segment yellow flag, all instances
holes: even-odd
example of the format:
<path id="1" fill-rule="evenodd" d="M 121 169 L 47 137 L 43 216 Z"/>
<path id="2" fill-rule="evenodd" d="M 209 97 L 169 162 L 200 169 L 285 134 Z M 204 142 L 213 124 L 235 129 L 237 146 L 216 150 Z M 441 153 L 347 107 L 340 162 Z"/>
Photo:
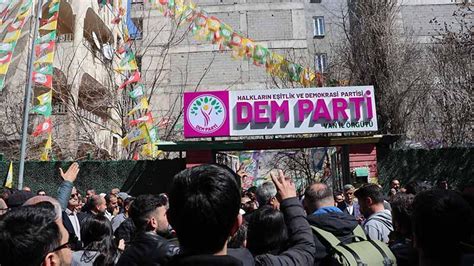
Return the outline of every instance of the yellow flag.
<path id="1" fill-rule="evenodd" d="M 13 166 L 11 161 L 10 164 L 9 169 L 8 171 L 5 182 L 4 187 L 11 188 L 13 188 Z"/>
<path id="2" fill-rule="evenodd" d="M 39 102 L 40 105 L 43 105 L 47 103 L 51 103 L 52 97 L 52 90 L 49 90 L 48 92 L 38 96 L 37 98 Z"/>
<path id="3" fill-rule="evenodd" d="M 133 108 L 128 114 L 129 116 L 132 115 L 139 110 L 148 109 L 148 102 L 146 97 L 143 97 L 138 104 L 138 105 Z"/>
<path id="4" fill-rule="evenodd" d="M 18 15 L 17 18 L 17 20 L 21 20 L 29 16 L 30 12 L 31 9 L 26 10 L 24 13 Z"/>
<path id="5" fill-rule="evenodd" d="M 48 138 L 45 145 L 45 150 L 51 150 L 52 148 L 52 135 L 50 134 L 48 134 Z"/>
<path id="6" fill-rule="evenodd" d="M 56 30 L 57 26 L 57 20 L 55 20 L 51 22 L 44 25 L 39 28 L 41 30 Z"/>
<path id="7" fill-rule="evenodd" d="M 17 41 L 20 36 L 21 32 L 20 30 L 15 30 L 17 31 L 9 32 L 5 35 L 5 39 L 4 39 L 3 43 L 9 43 Z"/>
<path id="8" fill-rule="evenodd" d="M 53 63 L 54 59 L 54 51 L 45 55 L 40 58 L 39 58 L 33 63 L 35 64 L 52 63 Z"/>
<path id="9" fill-rule="evenodd" d="M 149 138 L 148 130 L 146 124 L 142 124 L 140 127 L 136 128 L 127 134 L 127 136 L 122 139 L 122 146 L 127 147 L 130 143 L 146 138 L 150 139 Z"/>
<path id="10" fill-rule="evenodd" d="M 49 152 L 46 148 L 42 153 L 40 157 L 40 161 L 48 161 L 49 159 L 49 155 L 48 157 L 49 153 Z"/>
<path id="11" fill-rule="evenodd" d="M 116 71 L 120 73 L 124 71 L 126 71 L 137 70 L 138 68 L 137 64 L 135 60 L 133 60 L 123 66 L 120 66 L 114 69 L 116 70 Z"/>
<path id="12" fill-rule="evenodd" d="M 6 64 L 0 64 L 0 74 L 6 74 L 8 70 L 9 66 L 9 63 L 4 63 Z"/>

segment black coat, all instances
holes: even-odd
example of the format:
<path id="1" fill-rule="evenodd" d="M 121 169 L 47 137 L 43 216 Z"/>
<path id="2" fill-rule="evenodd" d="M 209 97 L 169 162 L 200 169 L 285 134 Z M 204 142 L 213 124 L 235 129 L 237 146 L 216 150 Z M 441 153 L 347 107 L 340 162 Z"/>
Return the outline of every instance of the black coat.
<path id="1" fill-rule="evenodd" d="M 62 213 L 62 219 L 64 227 L 65 227 L 69 234 L 69 241 L 72 250 L 79 250 L 83 248 L 82 243 L 79 239 L 74 230 L 74 228 L 69 218 L 67 213 L 64 211 Z M 81 228 L 83 220 L 88 216 L 86 213 L 79 212 L 76 215 L 78 219 L 80 227 Z"/>
<path id="2" fill-rule="evenodd" d="M 353 242 L 352 231 L 357 227 L 358 223 L 354 216 L 341 212 L 331 212 L 326 214 L 314 215 L 312 214 L 307 217 L 308 220 L 311 225 L 319 228 L 329 232 L 335 235 L 342 242 L 347 244 Z M 319 235 L 313 234 L 316 248 L 314 265 L 331 265 L 330 256 L 330 246 L 324 244 L 326 240 L 320 239 Z"/>
<path id="3" fill-rule="evenodd" d="M 131 241 L 130 245 L 126 247 L 117 264 L 117 266 L 124 265 L 164 265 L 175 255 L 179 252 L 179 247 L 168 240 L 156 234 L 149 232 L 137 232 L 134 239 Z"/>
<path id="4" fill-rule="evenodd" d="M 264 254 L 255 257 L 256 265 L 285 265 L 289 266 L 293 265 L 297 266 L 302 265 L 311 265 L 314 260 L 315 245 L 311 229 L 306 218 L 304 211 L 297 197 L 286 199 L 280 203 L 280 209 L 283 213 L 289 236 L 288 243 L 289 248 L 278 255 Z"/>

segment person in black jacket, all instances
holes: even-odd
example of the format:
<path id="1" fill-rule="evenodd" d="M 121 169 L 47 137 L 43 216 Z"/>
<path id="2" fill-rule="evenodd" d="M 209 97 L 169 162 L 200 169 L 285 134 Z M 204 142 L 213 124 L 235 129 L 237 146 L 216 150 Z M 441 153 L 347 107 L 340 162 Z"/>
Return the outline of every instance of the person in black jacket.
<path id="1" fill-rule="evenodd" d="M 140 195 L 132 203 L 129 211 L 129 215 L 135 225 L 136 229 L 135 237 L 125 249 L 118 262 L 117 265 L 165 265 L 170 258 L 179 252 L 179 247 L 160 235 L 168 233 L 168 222 L 166 216 L 166 204 L 167 202 L 165 198 L 152 195 Z"/>
<path id="2" fill-rule="evenodd" d="M 228 238 L 236 232 L 242 222 L 242 217 L 239 213 L 240 203 L 240 189 L 237 182 L 238 176 L 232 171 L 225 167 L 217 165 L 202 165 L 184 170 L 175 176 L 169 195 L 169 205 L 168 216 L 170 223 L 176 231 L 180 244 L 181 252 L 170 261 L 169 265 L 173 266 L 196 265 L 239 265 L 253 263 L 244 260 L 240 257 L 250 253 L 245 249 L 240 249 L 238 259 L 236 253 L 227 249 Z M 305 218 L 303 209 L 296 196 L 296 191 L 294 183 L 286 179 L 281 171 L 279 178 L 272 176 L 280 196 L 281 209 L 284 214 L 288 229 L 290 248 L 278 255 L 264 254 L 257 257 L 255 261 L 255 265 L 310 265 L 314 259 L 314 243 L 309 225 Z"/>
<path id="3" fill-rule="evenodd" d="M 349 214 L 342 212 L 339 208 L 334 206 L 334 200 L 332 191 L 326 184 L 320 183 L 315 183 L 306 188 L 305 192 L 304 205 L 306 211 L 308 215 L 307 219 L 311 225 L 332 233 L 345 244 L 353 242 L 351 236 L 358 223 L 355 217 Z M 314 234 L 314 239 L 316 248 L 314 265 L 331 265 L 330 249 L 330 245 L 324 245 L 325 241 L 316 234 Z"/>

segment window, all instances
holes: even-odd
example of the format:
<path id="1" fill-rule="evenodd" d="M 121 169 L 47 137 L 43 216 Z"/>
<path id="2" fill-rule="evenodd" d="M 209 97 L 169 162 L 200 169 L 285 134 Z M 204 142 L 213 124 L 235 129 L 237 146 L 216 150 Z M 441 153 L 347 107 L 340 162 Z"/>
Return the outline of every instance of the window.
<path id="1" fill-rule="evenodd" d="M 327 54 L 323 53 L 321 53 L 315 55 L 315 67 L 317 71 L 321 73 L 325 73 L 327 70 Z"/>
<path id="2" fill-rule="evenodd" d="M 314 22 L 314 36 L 317 37 L 321 37 L 325 36 L 325 26 L 324 17 L 320 16 L 319 17 L 315 17 L 313 18 Z"/>

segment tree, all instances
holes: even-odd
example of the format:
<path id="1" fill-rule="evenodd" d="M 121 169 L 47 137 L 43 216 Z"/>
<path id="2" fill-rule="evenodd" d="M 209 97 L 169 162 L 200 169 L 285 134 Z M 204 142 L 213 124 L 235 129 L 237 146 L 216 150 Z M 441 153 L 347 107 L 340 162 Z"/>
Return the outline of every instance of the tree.
<path id="1" fill-rule="evenodd" d="M 473 64 L 472 57 L 474 53 L 474 45 L 472 35 L 473 22 L 472 11 L 468 4 L 462 4 L 452 15 L 453 19 L 450 23 L 434 17 L 430 22 L 436 29 L 437 36 L 433 36 L 433 43 L 428 46 L 429 63 L 434 81 L 430 90 L 421 106 L 419 114 L 419 120 L 421 125 L 419 134 L 421 139 L 429 146 L 456 146 L 472 144 L 474 140 L 472 130 L 474 125 L 473 90 Z"/>

